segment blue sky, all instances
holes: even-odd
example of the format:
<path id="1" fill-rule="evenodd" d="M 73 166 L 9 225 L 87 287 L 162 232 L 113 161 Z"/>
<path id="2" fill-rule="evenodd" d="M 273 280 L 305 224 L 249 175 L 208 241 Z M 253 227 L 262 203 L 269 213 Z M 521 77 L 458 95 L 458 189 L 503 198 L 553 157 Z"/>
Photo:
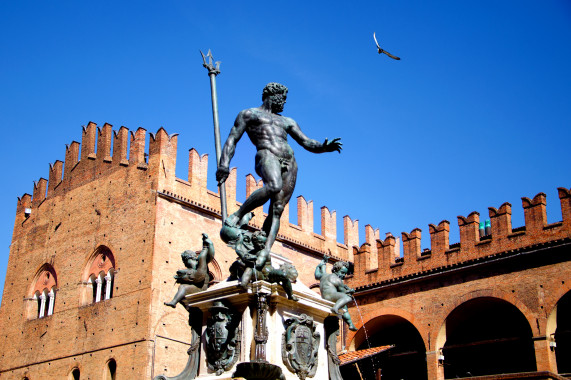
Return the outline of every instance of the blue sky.
<path id="1" fill-rule="evenodd" d="M 214 150 L 209 82 L 198 51 L 211 49 L 222 65 L 218 83 L 221 132 L 225 139 L 239 110 L 260 105 L 263 85 L 274 80 L 291 88 L 284 114 L 294 118 L 311 138 L 341 137 L 344 144 L 343 154 L 312 155 L 293 142 L 300 168 L 296 194 L 314 200 L 316 219 L 323 204 L 337 211 L 338 239 L 342 241 L 342 217 L 347 214 L 360 222 L 362 240 L 365 223 L 397 235 L 419 226 L 423 231 L 423 247 L 431 246 L 427 225 L 446 219 L 451 222 L 451 244 L 458 241 L 456 216 L 478 211 L 486 220 L 489 206 L 498 207 L 505 201 L 513 204 L 513 227 L 523 226 L 522 196 L 532 197 L 539 192 L 547 193 L 549 222 L 561 220 L 556 187 L 571 187 L 569 143 L 571 139 L 571 2 L 567 1 L 367 1 L 212 2 L 168 1 L 57 1 L 5 1 L 0 4 L 0 87 L 0 125 L 3 135 L 0 159 L 6 172 L 0 194 L 0 288 L 4 282 L 17 197 L 33 190 L 33 181 L 48 175 L 48 163 L 64 159 L 65 144 L 81 138 L 81 126 L 90 121 L 155 132 L 161 125 L 170 133 L 179 133 L 177 176 L 186 179 L 188 150 L 192 147 L 214 159 Z M 244 199 L 244 175 L 253 171 L 253 148 L 246 138 L 239 145 L 232 165 L 238 167 L 239 199 Z M 377 53 L 372 37 L 374 31 L 385 49 L 403 59 L 398 62 Z M 215 189 L 214 168 L 210 166 L 209 188 Z"/>

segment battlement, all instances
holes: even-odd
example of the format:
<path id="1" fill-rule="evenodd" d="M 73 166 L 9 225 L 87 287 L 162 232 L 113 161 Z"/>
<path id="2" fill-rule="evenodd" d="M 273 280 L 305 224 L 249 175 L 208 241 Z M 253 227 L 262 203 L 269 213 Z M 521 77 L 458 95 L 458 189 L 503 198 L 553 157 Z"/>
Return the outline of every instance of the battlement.
<path id="1" fill-rule="evenodd" d="M 480 227 L 480 214 L 474 211 L 467 216 L 457 216 L 461 242 L 451 245 L 449 241 L 450 222 L 445 219 L 437 225 L 429 224 L 431 248 L 421 251 L 421 229 L 415 228 L 410 233 L 402 232 L 403 256 L 398 255 L 396 238 L 389 233 L 384 240 L 379 239 L 373 244 L 368 241 L 358 249 L 354 248 L 355 266 L 354 275 L 350 281 L 351 285 L 358 288 L 382 283 L 401 278 L 409 278 L 416 275 L 454 266 L 461 263 L 474 262 L 485 258 L 571 237 L 571 189 L 558 188 L 562 214 L 562 222 L 547 224 L 546 195 L 541 192 L 531 199 L 523 196 L 522 203 L 525 221 L 525 226 L 512 229 L 512 207 L 510 203 L 504 203 L 498 208 L 488 207 L 491 227 L 489 234 L 482 234 Z M 370 269 L 371 255 L 377 255 L 378 267 Z M 372 249 L 376 246 L 376 252 Z"/>
<path id="2" fill-rule="evenodd" d="M 129 172 L 127 176 L 137 176 L 159 195 L 216 217 L 220 217 L 220 194 L 207 189 L 208 167 L 208 154 L 201 155 L 193 148 L 189 150 L 188 179 L 176 178 L 177 134 L 169 135 L 162 126 L 156 133 L 149 133 L 149 147 L 145 144 L 147 132 L 143 127 L 131 132 L 124 126 L 114 131 L 112 125 L 106 123 L 101 127 L 90 121 L 82 130 L 81 143 L 74 141 L 66 145 L 64 162 L 57 160 L 49 166 L 48 180 L 41 178 L 35 182 L 32 194 L 25 194 L 18 199 L 16 222 L 16 228 L 22 227 L 41 210 L 43 201 L 64 195 L 71 190 L 121 170 Z M 277 240 L 283 244 L 298 250 L 328 254 L 339 259 L 352 260 L 352 246 L 359 246 L 358 220 L 353 221 L 348 215 L 344 217 L 343 244 L 337 242 L 337 223 L 336 212 L 325 206 L 321 208 L 321 233 L 314 232 L 313 202 L 300 195 L 297 199 L 297 225 L 289 221 L 289 204 L 285 209 L 282 216 L 280 232 Z M 235 211 L 241 206 L 236 199 L 237 177 L 237 168 L 232 168 L 226 183 L 226 195 L 229 214 Z M 247 196 L 264 184 L 248 173 L 245 183 Z M 265 216 L 261 207 L 255 211 L 255 216 L 250 223 L 255 228 L 261 228 Z"/>
<path id="3" fill-rule="evenodd" d="M 149 146 L 148 161 L 145 152 L 145 145 L 146 131 L 140 128 L 129 136 L 128 128 L 122 127 L 117 131 L 113 131 L 111 125 L 106 123 L 100 128 L 95 123 L 90 122 L 82 128 L 81 143 L 74 141 L 65 145 L 64 161 L 57 160 L 49 166 L 48 179 L 42 178 L 34 182 L 32 196 L 25 194 L 18 199 L 16 218 L 16 227 L 22 225 L 28 218 L 33 217 L 41 208 L 44 201 L 57 197 L 66 193 L 70 190 L 83 185 L 117 170 L 133 170 L 147 174 L 141 175 L 154 179 L 157 186 L 160 170 L 174 172 L 174 166 L 176 159 L 176 145 L 177 135 L 169 136 L 164 129 L 160 128 L 156 134 L 151 134 Z"/>
<path id="4" fill-rule="evenodd" d="M 289 222 L 289 204 L 284 211 L 278 241 L 297 250 L 327 254 L 340 259 L 354 261 L 355 273 L 351 281 L 353 286 L 362 286 L 472 260 L 536 244 L 571 237 L 571 191 L 565 188 L 559 188 L 562 216 L 562 222 L 547 225 L 545 193 L 540 193 L 531 199 L 526 197 L 522 198 L 526 226 L 513 230 L 511 221 L 512 205 L 504 202 L 499 208 L 489 207 L 491 233 L 481 237 L 479 213 L 473 212 L 466 216 L 457 216 L 461 243 L 449 245 L 450 222 L 446 220 L 429 225 L 431 249 L 422 251 L 421 246 L 422 231 L 418 228 L 402 233 L 403 254 L 401 258 L 398 239 L 389 232 L 382 241 L 379 229 L 365 225 L 365 242 L 359 247 L 359 221 L 343 216 L 343 244 L 337 241 L 337 213 L 325 206 L 321 207 L 321 224 L 319 234 L 314 231 L 314 203 L 302 196 L 297 197 L 297 224 Z M 18 198 L 15 229 L 25 226 L 28 219 L 40 212 L 45 201 L 63 195 L 69 191 L 120 170 L 128 171 L 128 176 L 136 176 L 159 195 L 216 217 L 220 217 L 220 197 L 218 193 L 207 189 L 208 167 L 208 155 L 201 155 L 193 148 L 189 150 L 188 179 L 176 178 L 177 134 L 169 135 L 162 126 L 156 133 L 150 133 L 148 151 L 145 143 L 147 132 L 143 127 L 130 132 L 125 126 L 116 131 L 107 123 L 100 127 L 90 121 L 82 130 L 81 144 L 75 140 L 66 145 L 64 162 L 57 160 L 49 166 L 48 179 L 42 178 L 33 183 L 32 195 L 26 194 Z M 241 204 L 236 200 L 237 170 L 233 167 L 226 182 L 228 213 L 236 211 Z M 246 196 L 264 185 L 262 181 L 249 174 L 245 178 Z M 250 223 L 255 228 L 261 228 L 265 215 L 260 207 Z"/>

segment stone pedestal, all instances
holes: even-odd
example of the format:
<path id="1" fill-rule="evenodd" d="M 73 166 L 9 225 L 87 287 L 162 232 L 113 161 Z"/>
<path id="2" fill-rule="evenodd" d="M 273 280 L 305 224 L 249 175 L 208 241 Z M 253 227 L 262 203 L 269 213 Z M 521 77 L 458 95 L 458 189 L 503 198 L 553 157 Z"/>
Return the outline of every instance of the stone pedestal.
<path id="1" fill-rule="evenodd" d="M 291 369 L 291 354 L 289 365 L 282 352 L 287 345 L 283 338 L 286 327 L 305 314 L 305 326 L 311 326 L 314 330 L 304 326 L 297 330 L 290 328 L 290 349 L 300 351 L 302 367 L 308 362 L 312 363 L 314 351 L 310 351 L 315 347 L 317 360 L 314 379 L 328 379 L 329 375 L 326 342 L 327 338 L 324 328 L 324 319 L 333 315 L 330 310 L 332 303 L 323 299 L 300 282 L 293 284 L 293 293 L 300 300 L 296 301 L 288 300 L 281 286 L 261 281 L 253 283 L 247 291 L 238 286 L 238 281 L 227 281 L 218 284 L 202 292 L 187 296 L 184 302 L 189 310 L 202 311 L 202 330 L 198 374 L 197 379 L 231 379 L 238 363 L 251 362 L 266 362 L 280 367 L 284 379 L 291 380 L 303 379 L 306 374 Z M 230 368 L 217 375 L 208 365 L 206 352 L 208 336 L 208 319 L 212 316 L 211 308 L 222 303 L 237 313 L 239 320 L 239 348 L 240 352 L 236 361 Z M 266 301 L 267 308 L 261 307 L 259 303 Z M 292 366 L 299 369 L 299 361 Z M 267 334 L 261 325 L 265 323 Z M 318 345 L 316 338 L 319 334 Z"/>

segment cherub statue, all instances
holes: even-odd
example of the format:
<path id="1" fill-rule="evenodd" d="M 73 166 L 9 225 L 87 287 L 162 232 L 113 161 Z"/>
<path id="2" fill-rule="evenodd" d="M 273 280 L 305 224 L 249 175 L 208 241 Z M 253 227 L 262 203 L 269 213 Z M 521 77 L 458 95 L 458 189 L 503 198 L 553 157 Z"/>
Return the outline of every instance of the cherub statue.
<path id="1" fill-rule="evenodd" d="M 271 264 L 271 258 L 266 248 L 267 237 L 265 231 L 260 231 L 252 232 L 247 230 L 246 226 L 254 214 L 248 212 L 239 222 L 236 227 L 225 222 L 220 232 L 222 240 L 227 243 L 236 251 L 238 258 L 230 267 L 231 278 L 239 278 L 241 287 L 247 288 L 248 284 L 254 280 L 263 280 L 273 283 L 278 283 L 282 285 L 289 299 L 296 301 L 299 300 L 292 293 L 292 282 L 296 281 L 298 273 L 294 266 L 286 263 L 281 265 L 279 269 L 274 268 Z"/>
<path id="2" fill-rule="evenodd" d="M 181 255 L 182 260 L 186 268 L 177 270 L 175 277 L 176 282 L 180 284 L 177 292 L 173 299 L 169 302 L 165 302 L 165 305 L 175 308 L 177 303 L 183 300 L 186 295 L 195 293 L 207 289 L 210 279 L 208 272 L 208 263 L 212 261 L 215 253 L 213 243 L 204 232 L 202 235 L 203 241 L 203 249 L 198 255 L 193 251 L 188 250 L 184 251 Z"/>
<path id="3" fill-rule="evenodd" d="M 351 295 L 356 291 L 348 286 L 342 281 L 349 271 L 349 263 L 343 261 L 339 261 L 333 264 L 332 273 L 328 274 L 326 272 L 326 266 L 329 256 L 324 255 L 323 259 L 317 267 L 315 271 L 315 279 L 320 280 L 320 289 L 322 298 L 336 303 L 331 309 L 332 312 L 336 314 L 341 314 L 343 319 L 347 324 L 350 330 L 355 331 L 357 330 L 353 323 L 347 306 L 352 300 Z"/>

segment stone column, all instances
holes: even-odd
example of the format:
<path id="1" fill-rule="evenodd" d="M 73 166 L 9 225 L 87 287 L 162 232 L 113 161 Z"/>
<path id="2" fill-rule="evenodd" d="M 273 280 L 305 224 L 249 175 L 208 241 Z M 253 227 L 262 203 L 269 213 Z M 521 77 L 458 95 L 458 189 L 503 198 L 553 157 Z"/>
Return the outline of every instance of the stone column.
<path id="1" fill-rule="evenodd" d="M 49 302 L 47 315 L 49 316 L 53 314 L 55 298 L 55 293 L 53 289 L 53 287 L 48 294 Z"/>
<path id="2" fill-rule="evenodd" d="M 96 283 L 96 298 L 95 302 L 99 302 L 101 301 L 102 287 L 102 281 L 103 283 L 101 276 L 98 276 L 95 281 Z"/>
<path id="3" fill-rule="evenodd" d="M 45 316 L 46 300 L 47 297 L 46 297 L 45 293 L 42 293 L 39 298 L 40 300 L 40 309 L 39 313 L 38 318 L 42 318 Z"/>
<path id="4" fill-rule="evenodd" d="M 111 298 L 112 280 L 111 271 L 109 271 L 105 277 L 105 297 L 104 299 L 106 300 Z"/>

